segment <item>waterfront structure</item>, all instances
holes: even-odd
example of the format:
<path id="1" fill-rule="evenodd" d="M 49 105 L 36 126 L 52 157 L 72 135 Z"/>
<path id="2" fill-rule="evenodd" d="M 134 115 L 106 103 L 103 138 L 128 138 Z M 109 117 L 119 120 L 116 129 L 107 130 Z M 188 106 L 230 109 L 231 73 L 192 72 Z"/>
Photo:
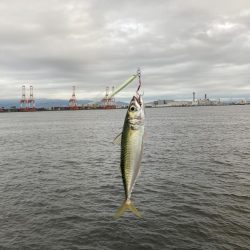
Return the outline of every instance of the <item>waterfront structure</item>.
<path id="1" fill-rule="evenodd" d="M 243 105 L 247 104 L 247 103 L 246 99 L 241 99 L 236 102 L 234 103 L 237 105 Z"/>
<path id="2" fill-rule="evenodd" d="M 113 85 L 112 90 L 111 92 L 110 89 L 107 85 L 106 90 L 106 92 L 104 98 L 102 100 L 102 108 L 107 109 L 112 109 L 116 108 L 115 100 L 114 96 L 110 95 L 115 91 L 115 87 Z"/>
<path id="3" fill-rule="evenodd" d="M 25 111 L 27 108 L 27 103 L 26 94 L 25 85 L 22 85 L 22 96 L 19 102 L 20 102 L 20 106 L 19 110 L 21 111 Z"/>
<path id="4" fill-rule="evenodd" d="M 192 104 L 192 102 L 188 101 L 182 101 L 166 100 L 156 100 L 158 101 L 154 101 L 152 107 L 158 107 L 156 108 L 165 107 L 174 107 L 191 106 Z M 148 103 L 147 106 L 149 106 Z"/>
<path id="5" fill-rule="evenodd" d="M 193 92 L 193 95 L 192 106 L 197 106 L 198 105 L 198 101 L 196 100 L 195 95 L 197 93 Z"/>
<path id="6" fill-rule="evenodd" d="M 30 86 L 30 93 L 29 98 L 26 98 L 26 90 L 25 85 L 22 85 L 22 96 L 19 102 L 20 103 L 20 107 L 19 107 L 18 111 L 26 112 L 30 111 L 34 111 L 36 110 L 35 107 L 35 101 L 33 93 L 33 86 Z"/>
<path id="7" fill-rule="evenodd" d="M 77 110 L 78 109 L 77 104 L 77 102 L 75 92 L 76 87 L 74 86 L 72 86 L 72 95 L 69 101 L 69 109 L 73 110 Z"/>
<path id="8" fill-rule="evenodd" d="M 27 109 L 30 111 L 34 111 L 35 109 L 35 101 L 33 93 L 33 86 L 30 86 L 30 96 L 27 100 Z"/>

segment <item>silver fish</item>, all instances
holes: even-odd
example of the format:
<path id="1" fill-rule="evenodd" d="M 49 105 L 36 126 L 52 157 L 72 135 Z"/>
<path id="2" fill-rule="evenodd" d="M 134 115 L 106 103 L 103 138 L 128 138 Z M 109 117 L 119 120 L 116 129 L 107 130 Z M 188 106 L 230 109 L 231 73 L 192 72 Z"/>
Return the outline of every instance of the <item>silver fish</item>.
<path id="1" fill-rule="evenodd" d="M 138 175 L 140 171 L 140 166 L 142 155 L 143 148 L 144 130 L 144 106 L 142 96 L 138 95 L 139 96 L 133 96 L 129 105 L 125 119 L 122 133 L 115 138 L 114 143 L 121 144 L 121 160 L 120 165 L 122 176 L 125 194 L 125 200 L 121 206 L 117 211 L 114 217 L 117 218 L 121 216 L 127 209 L 133 212 L 137 217 L 141 217 L 140 213 L 132 203 L 131 200 L 131 194 L 136 181 Z"/>

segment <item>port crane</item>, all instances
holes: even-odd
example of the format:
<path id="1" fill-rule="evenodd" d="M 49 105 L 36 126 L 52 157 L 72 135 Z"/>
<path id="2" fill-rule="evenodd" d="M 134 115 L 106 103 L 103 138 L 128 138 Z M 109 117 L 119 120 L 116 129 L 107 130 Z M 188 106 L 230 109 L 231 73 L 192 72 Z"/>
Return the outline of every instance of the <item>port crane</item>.
<path id="1" fill-rule="evenodd" d="M 69 101 L 69 109 L 73 110 L 77 110 L 78 109 L 77 104 L 77 102 L 75 92 L 76 87 L 74 86 L 72 86 L 72 96 Z"/>

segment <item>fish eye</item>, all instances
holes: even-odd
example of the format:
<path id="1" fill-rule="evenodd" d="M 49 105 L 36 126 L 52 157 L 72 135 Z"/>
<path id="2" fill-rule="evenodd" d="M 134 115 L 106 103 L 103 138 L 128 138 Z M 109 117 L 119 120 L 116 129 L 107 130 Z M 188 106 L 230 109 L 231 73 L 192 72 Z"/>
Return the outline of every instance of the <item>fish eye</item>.
<path id="1" fill-rule="evenodd" d="M 135 106 L 131 106 L 130 109 L 130 111 L 135 111 L 136 109 L 136 107 Z"/>

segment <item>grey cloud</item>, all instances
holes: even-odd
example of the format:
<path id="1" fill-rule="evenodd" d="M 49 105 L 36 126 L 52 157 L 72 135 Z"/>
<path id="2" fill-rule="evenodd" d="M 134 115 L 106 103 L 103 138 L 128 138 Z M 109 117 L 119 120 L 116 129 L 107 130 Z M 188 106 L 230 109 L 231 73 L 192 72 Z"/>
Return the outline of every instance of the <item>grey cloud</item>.
<path id="1" fill-rule="evenodd" d="M 78 85 L 78 97 L 85 98 L 102 93 L 106 85 L 117 85 L 135 72 L 138 66 L 142 67 L 145 93 L 149 97 L 163 94 L 167 96 L 191 96 L 192 91 L 208 92 L 216 95 L 227 96 L 235 93 L 245 95 L 249 85 L 250 67 L 248 58 L 250 47 L 250 5 L 249 1 L 216 1 L 212 0 L 208 1 L 191 0 L 187 1 L 144 1 L 140 0 L 130 1 L 101 0 L 85 1 L 76 0 L 60 1 L 56 0 L 48 1 L 3 0 L 0 4 L 0 71 L 1 75 L 0 82 L 1 91 L 0 98 L 17 98 L 20 94 L 20 87 L 23 82 L 31 82 L 37 91 L 37 96 L 44 97 L 67 96 L 72 84 Z M 131 95 L 136 83 L 119 95 L 123 97 Z"/>

